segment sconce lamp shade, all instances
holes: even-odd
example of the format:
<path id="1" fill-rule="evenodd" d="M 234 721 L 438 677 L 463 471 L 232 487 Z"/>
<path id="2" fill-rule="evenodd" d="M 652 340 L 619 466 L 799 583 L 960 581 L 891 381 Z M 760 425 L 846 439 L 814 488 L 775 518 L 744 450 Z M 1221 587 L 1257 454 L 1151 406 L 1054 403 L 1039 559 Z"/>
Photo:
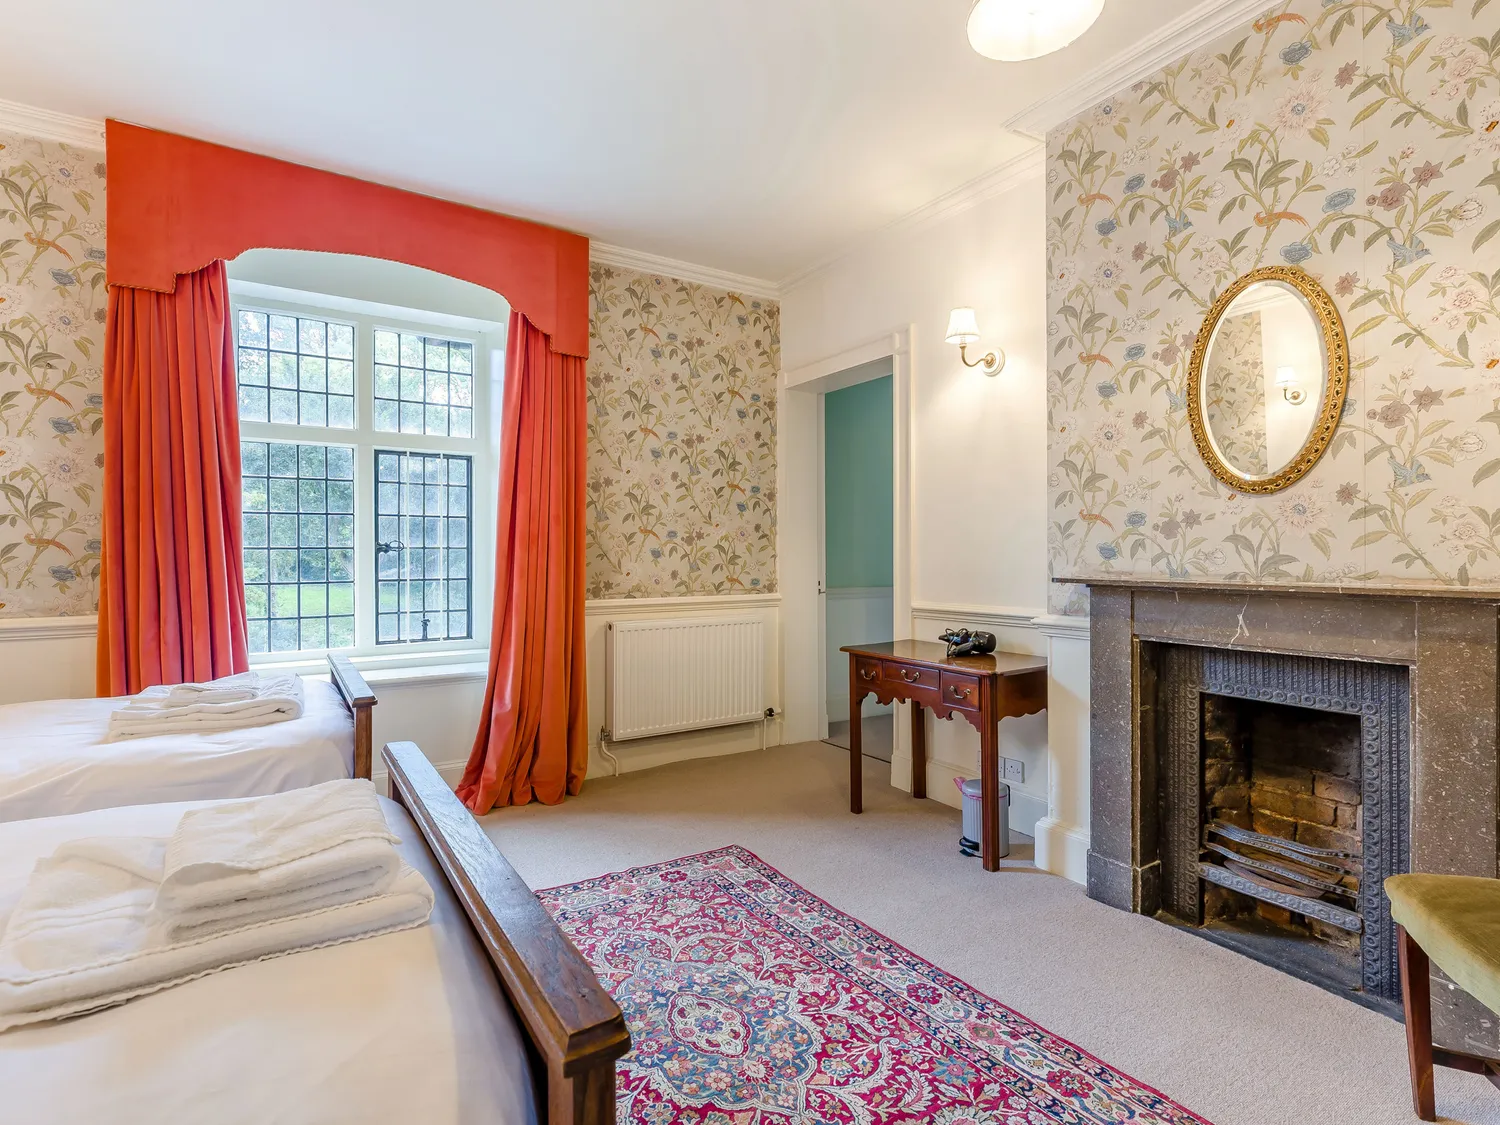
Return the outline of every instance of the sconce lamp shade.
<path id="1" fill-rule="evenodd" d="M 1282 366 L 1277 368 L 1274 386 L 1284 389 L 1297 386 L 1296 370 L 1290 366 Z"/>
<path id="2" fill-rule="evenodd" d="M 974 308 L 955 308 L 951 313 L 946 335 L 946 343 L 965 346 L 977 343 L 980 337 L 976 314 Z"/>
<path id="3" fill-rule="evenodd" d="M 1101 14 L 1105 0 L 976 0 L 968 19 L 967 30 L 971 46 L 982 56 L 999 61 L 1022 61 L 1047 55 L 1068 45 L 1090 28 Z"/>

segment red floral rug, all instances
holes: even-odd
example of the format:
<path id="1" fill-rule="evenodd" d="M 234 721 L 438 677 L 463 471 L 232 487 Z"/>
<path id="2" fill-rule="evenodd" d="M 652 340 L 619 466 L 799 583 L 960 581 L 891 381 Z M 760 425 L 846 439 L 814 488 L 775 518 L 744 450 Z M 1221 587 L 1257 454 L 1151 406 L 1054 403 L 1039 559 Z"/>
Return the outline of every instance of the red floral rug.
<path id="1" fill-rule="evenodd" d="M 1205 1120 L 1045 1030 L 822 901 L 742 848 L 731 847 L 541 892 L 539 897 L 591 963 L 625 1013 L 633 1039 L 633 1051 L 618 1063 L 619 1121 L 644 1125 L 918 1125 L 1096 1125 L 1207 1125 Z"/>

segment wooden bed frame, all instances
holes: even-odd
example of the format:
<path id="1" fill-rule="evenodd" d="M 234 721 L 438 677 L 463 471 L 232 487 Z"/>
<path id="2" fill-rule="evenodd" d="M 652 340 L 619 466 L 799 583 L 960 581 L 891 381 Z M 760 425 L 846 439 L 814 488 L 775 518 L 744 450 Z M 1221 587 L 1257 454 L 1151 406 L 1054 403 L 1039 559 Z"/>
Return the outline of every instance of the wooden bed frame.
<path id="1" fill-rule="evenodd" d="M 372 708 L 379 701 L 362 675 L 355 667 L 348 657 L 331 654 L 327 656 L 331 681 L 354 721 L 353 777 L 370 779 L 372 775 Z"/>
<path id="2" fill-rule="evenodd" d="M 539 1121 L 548 1125 L 606 1125 L 615 1121 L 615 1061 L 630 1050 L 630 1037 L 622 1013 L 582 956 L 413 742 L 385 744 L 381 755 L 389 771 L 390 796 L 409 811 L 472 925 L 519 1020 L 528 1044 Z"/>

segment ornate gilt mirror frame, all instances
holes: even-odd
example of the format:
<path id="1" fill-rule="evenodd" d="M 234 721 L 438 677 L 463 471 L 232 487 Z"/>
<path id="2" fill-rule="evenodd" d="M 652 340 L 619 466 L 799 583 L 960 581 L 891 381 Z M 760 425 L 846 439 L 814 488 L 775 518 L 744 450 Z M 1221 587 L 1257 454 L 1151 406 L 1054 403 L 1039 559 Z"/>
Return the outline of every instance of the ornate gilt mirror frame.
<path id="1" fill-rule="evenodd" d="M 1349 377 L 1349 358 L 1347 337 L 1338 309 L 1325 289 L 1304 270 L 1294 267 L 1273 266 L 1260 268 L 1242 275 L 1220 294 L 1206 314 L 1192 351 L 1187 386 L 1187 403 L 1194 442 L 1203 461 L 1217 479 L 1237 492 L 1263 494 L 1278 492 L 1290 486 L 1309 472 L 1330 445 L 1343 412 Z M 1280 281 L 1294 288 L 1306 299 L 1318 320 L 1326 357 L 1325 383 L 1319 415 L 1297 455 L 1284 467 L 1266 478 L 1247 478 L 1224 461 L 1211 440 L 1202 404 L 1203 370 L 1215 329 L 1232 302 L 1251 285 L 1268 281 Z"/>

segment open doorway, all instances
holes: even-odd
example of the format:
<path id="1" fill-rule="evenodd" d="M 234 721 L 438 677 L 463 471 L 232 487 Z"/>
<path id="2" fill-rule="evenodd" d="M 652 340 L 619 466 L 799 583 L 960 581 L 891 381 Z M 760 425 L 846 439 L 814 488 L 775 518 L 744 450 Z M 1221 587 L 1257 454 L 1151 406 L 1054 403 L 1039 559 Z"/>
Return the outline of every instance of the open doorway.
<path id="1" fill-rule="evenodd" d="M 894 639 L 894 378 L 888 361 L 882 372 L 878 363 L 848 375 L 862 380 L 822 395 L 822 607 L 824 616 L 825 706 L 829 742 L 848 749 L 850 737 L 848 656 L 839 650 L 845 645 L 877 643 Z M 862 706 L 864 754 L 890 762 L 894 749 L 894 707 L 866 696 Z"/>

